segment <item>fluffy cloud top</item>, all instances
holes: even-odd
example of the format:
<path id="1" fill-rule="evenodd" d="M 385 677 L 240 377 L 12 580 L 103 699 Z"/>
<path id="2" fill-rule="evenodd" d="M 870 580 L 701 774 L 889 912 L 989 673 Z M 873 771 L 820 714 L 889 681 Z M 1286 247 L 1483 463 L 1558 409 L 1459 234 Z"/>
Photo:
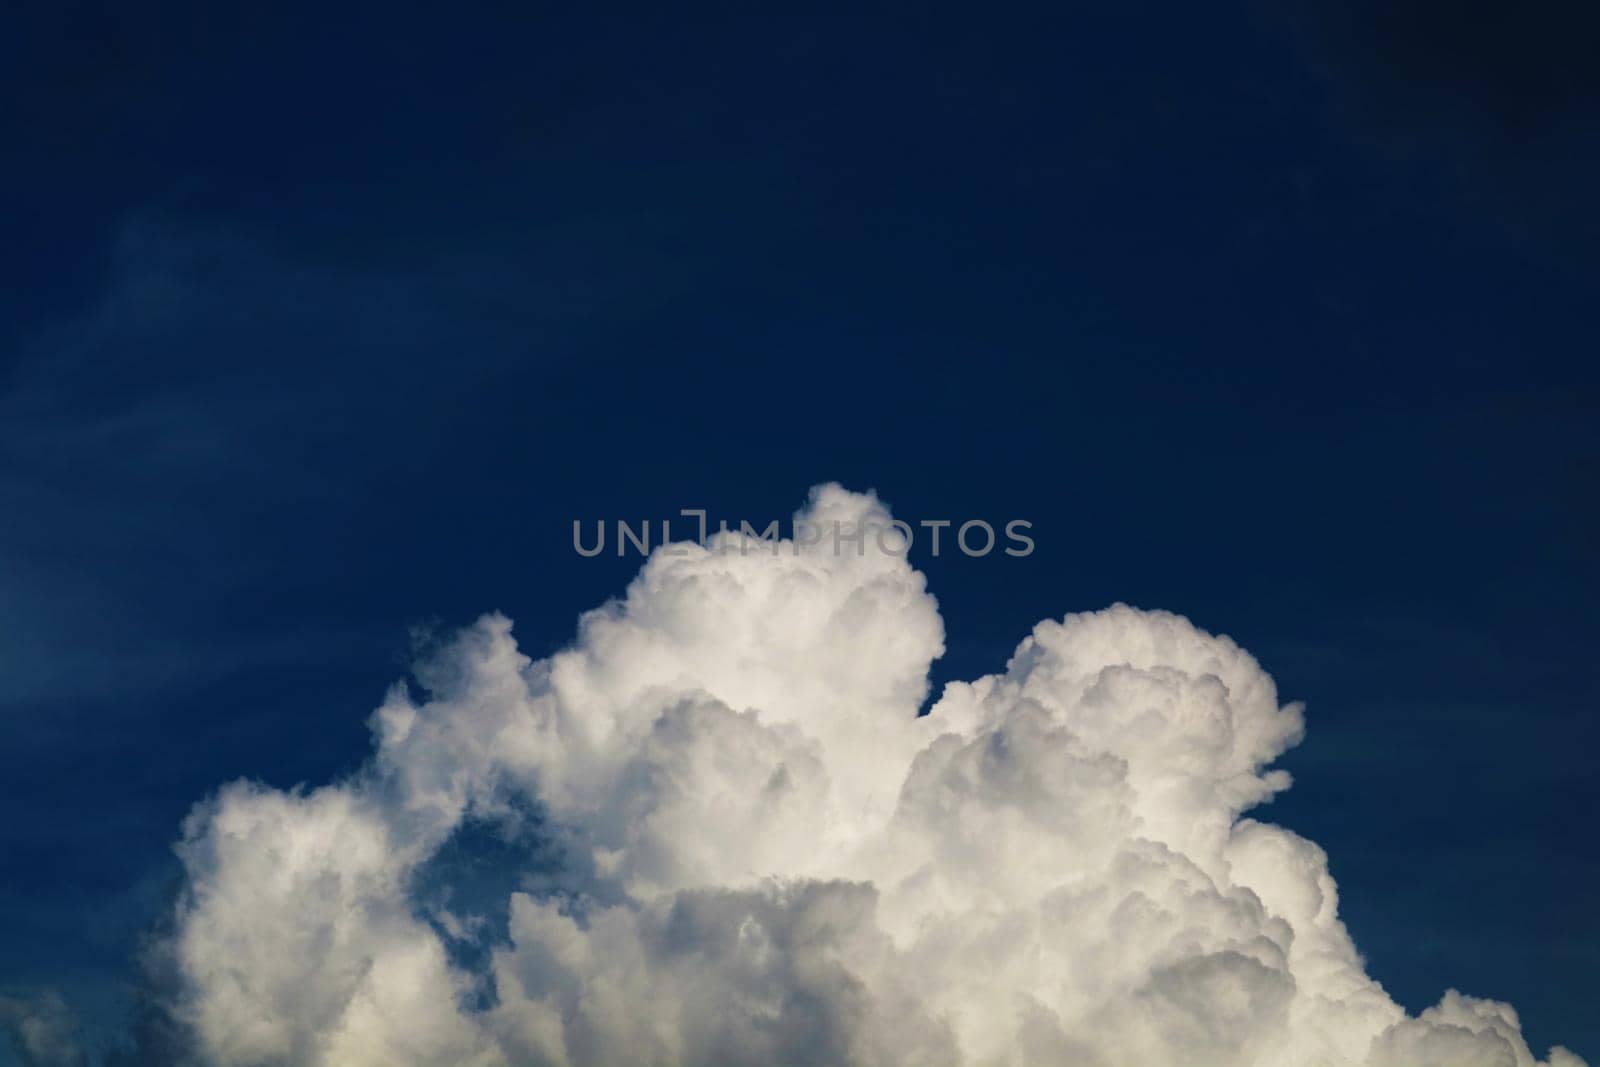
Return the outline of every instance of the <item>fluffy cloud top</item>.
<path id="1" fill-rule="evenodd" d="M 306 792 L 232 784 L 190 816 L 180 848 L 189 881 L 170 948 L 182 979 L 176 1011 L 211 1065 L 661 1067 L 852 1065 L 1080 1065 L 1084 1067 L 1583 1067 L 1559 1047 L 1537 1061 L 1508 1006 L 1455 994 L 1411 1019 L 1371 979 L 1338 916 L 1336 887 L 1315 844 L 1242 814 L 1289 783 L 1270 763 L 1302 735 L 1302 718 L 1247 652 L 1175 615 L 1120 606 L 1039 624 L 999 674 L 952 685 L 923 717 L 929 663 L 943 651 L 942 621 L 920 574 L 894 554 L 746 543 L 730 533 L 708 545 L 657 550 L 621 599 L 584 615 L 572 647 L 540 662 L 519 653 L 507 618 L 487 616 L 418 670 L 425 696 L 397 687 L 372 718 L 376 755 L 353 779 Z M 537 837 L 544 856 L 488 911 L 420 899 L 421 872 L 466 825 Z M 830 485 L 813 491 L 805 520 L 888 521 L 878 500 Z M 460 949 L 488 945 L 468 967 Z"/>

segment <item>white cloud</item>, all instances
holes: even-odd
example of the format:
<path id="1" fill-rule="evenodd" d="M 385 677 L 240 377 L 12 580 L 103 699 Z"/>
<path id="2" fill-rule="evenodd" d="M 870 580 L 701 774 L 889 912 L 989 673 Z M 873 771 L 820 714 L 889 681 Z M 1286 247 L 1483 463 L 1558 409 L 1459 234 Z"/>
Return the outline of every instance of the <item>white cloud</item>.
<path id="1" fill-rule="evenodd" d="M 1337 912 L 1337 891 L 1316 845 L 1241 813 L 1290 783 L 1269 764 L 1302 735 L 1302 716 L 1246 652 L 1174 615 L 1120 606 L 1039 624 L 1000 674 L 948 687 L 927 717 L 916 716 L 944 636 L 935 602 L 906 560 L 878 553 L 835 555 L 830 545 L 742 554 L 731 541 L 656 552 L 622 598 L 584 616 L 574 646 L 537 663 L 517 652 L 508 619 L 489 615 L 419 671 L 426 699 L 397 688 L 372 719 L 377 754 L 353 779 L 303 794 L 231 785 L 191 817 L 180 850 L 190 880 L 172 947 L 185 982 L 178 1010 L 212 1064 L 372 1065 L 992 1065 L 1366 1067 L 1534 1067 L 1510 1008 L 1452 993 L 1420 1018 L 1408 1018 L 1366 973 Z M 564 892 L 515 891 L 501 905 L 505 933 L 478 974 L 457 968 L 437 927 L 460 934 L 482 917 L 426 913 L 411 891 L 419 871 L 469 818 L 517 822 L 531 804 L 565 861 Z M 826 486 L 812 492 L 811 520 L 887 518 L 877 499 Z M 1555 1049 L 1548 1067 L 1582 1067 L 1578 1057 Z"/>

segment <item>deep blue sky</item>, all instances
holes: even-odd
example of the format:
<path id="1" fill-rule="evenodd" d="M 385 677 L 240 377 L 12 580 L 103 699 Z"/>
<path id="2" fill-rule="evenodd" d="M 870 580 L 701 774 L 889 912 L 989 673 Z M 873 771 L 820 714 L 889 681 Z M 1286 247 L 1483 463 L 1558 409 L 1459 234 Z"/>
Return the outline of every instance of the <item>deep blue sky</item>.
<path id="1" fill-rule="evenodd" d="M 920 558 L 944 610 L 950 648 L 936 680 L 995 671 L 1034 621 L 1119 600 L 1177 611 L 1240 640 L 1309 711 L 1310 738 L 1285 760 L 1298 785 L 1266 813 L 1328 848 L 1347 920 L 1376 977 L 1414 1010 L 1452 986 L 1515 1003 L 1532 1040 L 1599 1057 L 1600 860 L 1595 851 L 1600 461 L 1595 17 L 1556 0 L 1504 10 L 1485 2 L 1089 5 L 1057 12 L 581 17 L 531 6 L 267 5 L 57 3 L 14 4 L 0 20 L 0 195 L 5 205 L 0 344 L 0 986 L 59 988 L 101 1032 L 120 1026 L 140 977 L 133 956 L 174 889 L 170 843 L 188 806 L 229 777 L 318 782 L 362 760 L 366 714 L 406 666 L 410 629 L 504 609 L 535 655 L 565 643 L 578 612 L 621 590 L 637 560 L 577 560 L 568 541 L 573 517 L 663 517 L 696 503 L 730 519 L 786 517 L 817 480 L 875 489 L 904 516 L 1033 520 L 1039 550 L 1025 561 Z"/>

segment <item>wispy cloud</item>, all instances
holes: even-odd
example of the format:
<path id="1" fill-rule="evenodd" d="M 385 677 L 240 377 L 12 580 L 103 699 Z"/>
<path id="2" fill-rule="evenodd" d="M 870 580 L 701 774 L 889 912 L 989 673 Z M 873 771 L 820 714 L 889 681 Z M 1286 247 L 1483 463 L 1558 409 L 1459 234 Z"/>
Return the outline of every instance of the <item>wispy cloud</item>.
<path id="1" fill-rule="evenodd" d="M 19 1057 L 22 1067 L 87 1067 L 88 1059 L 79 1042 L 76 1022 L 63 1000 L 52 991 L 28 995 L 0 995 L 0 1027 L 9 1035 L 14 1053 Z"/>

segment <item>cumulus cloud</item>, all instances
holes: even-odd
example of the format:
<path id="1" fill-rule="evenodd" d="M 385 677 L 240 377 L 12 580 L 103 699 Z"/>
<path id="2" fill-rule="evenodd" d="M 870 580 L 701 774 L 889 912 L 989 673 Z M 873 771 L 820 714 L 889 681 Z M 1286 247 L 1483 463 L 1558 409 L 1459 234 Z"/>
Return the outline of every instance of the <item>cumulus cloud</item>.
<path id="1" fill-rule="evenodd" d="M 572 646 L 537 662 L 519 651 L 506 618 L 488 615 L 417 669 L 420 692 L 397 686 L 371 719 L 376 753 L 351 779 L 306 791 L 231 784 L 191 815 L 179 846 L 188 879 L 169 950 L 181 980 L 174 1011 L 209 1065 L 652 1067 L 779 1064 L 1371 1067 L 1583 1067 L 1559 1047 L 1537 1061 L 1508 1006 L 1455 994 L 1410 1019 L 1369 976 L 1342 922 L 1325 856 L 1312 842 L 1243 814 L 1290 783 L 1271 762 L 1302 736 L 1302 716 L 1246 651 L 1176 615 L 1121 606 L 1040 623 L 998 674 L 949 686 L 924 716 L 929 664 L 943 651 L 943 624 L 922 575 L 894 554 L 835 554 L 829 544 L 752 549 L 734 535 L 656 550 L 622 598 L 584 615 Z M 484 824 L 540 845 L 491 903 L 418 890 L 453 839 Z M 879 500 L 829 485 L 814 490 L 803 519 L 886 522 Z"/>

